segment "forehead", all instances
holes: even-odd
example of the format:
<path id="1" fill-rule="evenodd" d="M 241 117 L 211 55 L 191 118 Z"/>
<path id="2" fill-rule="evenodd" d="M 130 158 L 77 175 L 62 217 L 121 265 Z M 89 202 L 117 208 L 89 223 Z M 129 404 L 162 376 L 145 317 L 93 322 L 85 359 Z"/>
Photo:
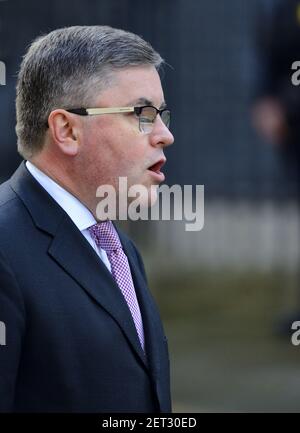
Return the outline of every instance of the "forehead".
<path id="1" fill-rule="evenodd" d="M 113 72 L 111 83 L 108 88 L 101 92 L 97 102 L 103 106 L 109 104 L 108 106 L 119 104 L 124 105 L 136 103 L 140 100 L 145 99 L 151 101 L 154 105 L 159 106 L 164 102 L 164 96 L 159 75 L 155 67 L 149 66 L 144 66 L 142 67 L 132 67 Z"/>

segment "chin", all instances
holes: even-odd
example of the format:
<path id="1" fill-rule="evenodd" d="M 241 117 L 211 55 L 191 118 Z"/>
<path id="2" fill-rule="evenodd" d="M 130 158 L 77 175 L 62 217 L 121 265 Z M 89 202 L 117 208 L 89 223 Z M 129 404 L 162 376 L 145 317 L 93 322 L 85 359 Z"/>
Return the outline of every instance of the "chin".
<path id="1" fill-rule="evenodd" d="M 158 186 L 159 185 L 144 186 L 146 185 L 132 185 L 129 190 L 130 190 L 128 201 L 129 204 L 133 202 L 137 204 L 137 202 L 140 207 L 151 207 L 156 203 L 158 196 L 157 190 Z"/>
<path id="2" fill-rule="evenodd" d="M 148 202 L 148 206 L 151 207 L 157 202 L 158 196 L 157 190 L 159 185 L 152 185 L 150 191 L 149 190 Z"/>
<path id="3" fill-rule="evenodd" d="M 145 192 L 145 195 L 141 196 L 141 206 L 144 207 L 150 207 L 154 206 L 157 201 L 158 197 L 157 188 L 158 190 L 158 185 L 151 185 L 151 187 L 147 188 L 147 195 Z"/>

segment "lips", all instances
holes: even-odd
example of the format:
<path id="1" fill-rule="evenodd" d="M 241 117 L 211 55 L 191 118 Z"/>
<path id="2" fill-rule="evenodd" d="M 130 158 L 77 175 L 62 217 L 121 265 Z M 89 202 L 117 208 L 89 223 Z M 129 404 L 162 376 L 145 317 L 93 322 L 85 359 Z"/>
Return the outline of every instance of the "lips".
<path id="1" fill-rule="evenodd" d="M 148 169 L 159 182 L 165 181 L 164 180 L 165 178 L 164 174 L 160 171 L 162 167 L 163 167 L 166 161 L 166 159 L 165 158 L 161 158 L 161 159 L 157 161 L 152 165 L 148 168 Z"/>
<path id="2" fill-rule="evenodd" d="M 160 173 L 160 169 L 162 168 L 166 161 L 167 160 L 163 158 L 161 159 L 153 164 L 153 165 L 148 168 L 148 170 L 158 173 Z"/>

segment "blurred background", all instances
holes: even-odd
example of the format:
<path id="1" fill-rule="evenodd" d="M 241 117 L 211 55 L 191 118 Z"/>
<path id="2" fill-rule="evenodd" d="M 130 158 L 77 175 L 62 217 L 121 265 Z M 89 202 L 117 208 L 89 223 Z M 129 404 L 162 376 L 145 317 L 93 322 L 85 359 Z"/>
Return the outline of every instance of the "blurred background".
<path id="1" fill-rule="evenodd" d="M 21 59 L 29 43 L 37 36 L 63 26 L 105 24 L 135 32 L 151 43 L 167 62 L 163 79 L 166 99 L 172 111 L 172 129 L 176 143 L 165 152 L 168 160 L 165 170 L 168 185 L 205 185 L 205 222 L 202 231 L 187 232 L 182 221 L 161 221 L 128 223 L 124 226 L 142 251 L 152 291 L 159 305 L 169 340 L 174 411 L 182 412 L 283 411 L 300 411 L 300 348 L 291 343 L 291 322 L 300 319 L 299 248 L 299 162 L 300 89 L 292 80 L 292 63 L 300 60 L 300 0 L 153 0 L 149 2 L 134 0 L 55 0 L 46 3 L 34 0 L 1 0 L 0 5 L 0 60 L 6 65 L 6 84 L 0 86 L 0 181 L 5 181 L 13 172 L 21 160 L 16 150 L 14 98 L 16 76 Z"/>

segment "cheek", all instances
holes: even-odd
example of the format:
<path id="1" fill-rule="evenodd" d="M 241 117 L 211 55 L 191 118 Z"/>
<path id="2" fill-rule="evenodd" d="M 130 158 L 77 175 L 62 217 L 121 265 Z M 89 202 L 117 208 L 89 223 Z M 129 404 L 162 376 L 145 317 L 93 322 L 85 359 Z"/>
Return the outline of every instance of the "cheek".
<path id="1" fill-rule="evenodd" d="M 145 153 L 140 147 L 129 154 L 127 154 L 124 169 L 127 173 L 128 179 L 129 184 L 145 184 L 145 177 L 147 173 L 145 168 L 146 166 L 146 160 Z"/>
<path id="2" fill-rule="evenodd" d="M 135 128 L 128 124 L 123 125 L 119 122 L 116 126 L 112 123 L 108 124 L 105 121 L 97 131 L 87 131 L 85 135 L 85 151 L 87 155 L 88 163 L 93 173 L 93 177 L 98 176 L 103 182 L 111 184 L 115 182 L 119 177 L 128 177 L 128 184 L 139 183 L 143 183 L 143 176 L 145 173 L 146 148 L 147 144 L 143 137 L 138 134 Z"/>
<path id="3" fill-rule="evenodd" d="M 139 139 L 137 140 L 136 134 L 128 138 L 129 137 L 120 140 L 120 146 L 114 149 L 113 153 L 111 155 L 111 161 L 116 170 L 116 174 L 119 176 L 128 176 L 128 182 L 132 182 L 141 183 L 142 181 L 141 177 L 145 170 L 146 148 L 146 144 Z"/>

